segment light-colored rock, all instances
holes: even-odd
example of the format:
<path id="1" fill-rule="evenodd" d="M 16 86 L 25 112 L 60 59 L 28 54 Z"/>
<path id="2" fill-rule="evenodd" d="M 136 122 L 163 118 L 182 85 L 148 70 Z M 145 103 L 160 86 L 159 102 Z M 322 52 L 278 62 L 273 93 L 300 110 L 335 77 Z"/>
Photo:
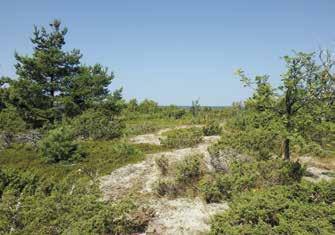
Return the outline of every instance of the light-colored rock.
<path id="1" fill-rule="evenodd" d="M 148 134 L 140 135 L 130 138 L 130 141 L 137 144 L 141 144 L 141 143 L 145 144 L 149 144 L 160 145 L 160 138 L 164 138 L 163 133 L 172 130 L 189 128 L 193 127 L 197 127 L 200 128 L 204 125 L 181 125 L 183 126 L 179 126 L 172 128 L 166 128 L 161 130 L 156 133 L 152 133 Z"/>
<path id="2" fill-rule="evenodd" d="M 132 192 L 138 195 L 143 195 L 142 199 L 144 204 L 155 211 L 155 215 L 150 222 L 147 230 L 145 234 L 171 234 L 175 235 L 182 234 L 203 234 L 208 232 L 210 228 L 209 223 L 211 216 L 228 208 L 227 203 L 207 204 L 202 200 L 198 198 L 193 199 L 185 198 L 170 199 L 164 198 L 159 198 L 155 197 L 153 192 L 155 183 L 161 177 L 161 173 L 155 163 L 155 159 L 164 155 L 169 161 L 169 165 L 182 160 L 189 155 L 200 154 L 204 156 L 203 160 L 208 170 L 211 170 L 210 156 L 207 150 L 209 145 L 218 140 L 219 136 L 204 137 L 202 143 L 192 148 L 187 148 L 147 155 L 146 159 L 142 162 L 125 166 L 114 171 L 109 175 L 100 178 L 100 188 L 103 194 L 103 200 L 112 200 L 119 199 Z M 132 138 L 132 142 L 139 143 L 160 144 L 158 139 L 162 137 L 162 133 L 171 129 L 165 129 L 153 134 L 142 135 Z M 182 126 L 181 128 L 186 128 L 191 126 Z"/>
<path id="3" fill-rule="evenodd" d="M 146 234 L 169 234 L 173 235 L 186 234 L 196 235 L 197 234 L 203 234 L 209 232 L 210 228 L 209 223 L 211 217 L 215 214 L 223 211 L 227 209 L 228 205 L 225 203 L 218 203 L 208 204 L 204 203 L 202 199 L 197 198 L 193 199 L 183 198 L 178 198 L 174 200 L 163 199 L 152 203 L 152 208 L 155 210 L 156 214 L 153 220 L 149 224 Z"/>
<path id="4" fill-rule="evenodd" d="M 109 175 L 101 177 L 100 182 L 100 188 L 103 193 L 103 199 L 106 200 L 113 199 L 117 199 L 132 191 L 136 191 L 137 190 L 142 193 L 149 193 L 153 191 L 153 187 L 155 182 L 159 179 L 160 173 L 155 163 L 155 158 L 161 157 L 163 155 L 168 158 L 170 163 L 174 163 L 183 159 L 187 156 L 195 154 L 200 154 L 204 155 L 204 160 L 206 163 L 207 167 L 210 167 L 209 158 L 209 154 L 207 150 L 208 146 L 220 138 L 217 136 L 210 136 L 208 137 L 204 137 L 204 142 L 195 147 L 191 148 L 187 148 L 164 152 L 152 154 L 150 154 L 147 156 L 145 161 L 135 164 L 131 164 L 124 167 L 118 169 L 114 171 Z"/>
<path id="5" fill-rule="evenodd" d="M 323 169 L 315 167 L 307 167 L 307 172 L 311 175 L 303 178 L 305 179 L 312 182 L 318 182 L 324 180 L 328 181 L 333 179 L 335 178 L 330 176 L 330 175 L 335 173 L 332 171 Z"/>

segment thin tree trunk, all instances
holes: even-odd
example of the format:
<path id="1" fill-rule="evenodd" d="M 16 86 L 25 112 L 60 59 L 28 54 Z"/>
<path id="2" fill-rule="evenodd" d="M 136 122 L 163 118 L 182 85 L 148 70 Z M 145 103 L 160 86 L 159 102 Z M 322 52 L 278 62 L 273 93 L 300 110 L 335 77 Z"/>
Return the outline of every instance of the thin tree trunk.
<path id="1" fill-rule="evenodd" d="M 284 160 L 285 160 L 289 161 L 290 159 L 290 141 L 287 137 L 284 141 Z"/>

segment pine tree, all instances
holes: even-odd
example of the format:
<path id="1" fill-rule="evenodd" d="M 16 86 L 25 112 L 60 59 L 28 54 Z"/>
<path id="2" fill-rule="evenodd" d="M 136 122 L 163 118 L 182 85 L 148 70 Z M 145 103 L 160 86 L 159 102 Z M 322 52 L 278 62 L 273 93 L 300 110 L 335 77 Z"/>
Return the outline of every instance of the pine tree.
<path id="1" fill-rule="evenodd" d="M 63 91 L 63 85 L 65 78 L 78 74 L 80 67 L 80 60 L 82 56 L 79 50 L 74 50 L 67 52 L 62 49 L 65 44 L 65 36 L 67 32 L 67 28 L 61 28 L 61 22 L 55 19 L 50 25 L 51 30 L 49 33 L 45 27 L 37 28 L 35 25 L 31 41 L 34 46 L 32 56 L 26 56 L 15 53 L 15 57 L 17 61 L 15 67 L 19 80 L 14 85 L 15 91 L 14 99 L 17 105 L 21 108 L 21 112 L 25 113 L 25 118 L 33 122 L 40 120 L 47 120 L 53 123 L 60 115 L 59 111 L 60 105 L 58 101 L 59 97 Z"/>
<path id="2" fill-rule="evenodd" d="M 34 45 L 33 50 L 33 54 L 30 56 L 15 54 L 17 62 L 15 66 L 18 79 L 11 79 L 8 81 L 9 87 L 9 99 L 11 104 L 15 106 L 23 119 L 34 127 L 40 127 L 46 123 L 53 123 L 65 116 L 73 117 L 94 106 L 98 105 L 110 95 L 108 88 L 113 79 L 113 74 L 108 72 L 108 70 L 99 64 L 88 66 L 81 64 L 80 60 L 82 56 L 79 50 L 65 51 L 63 48 L 65 44 L 65 37 L 67 33 L 67 27 L 62 28 L 60 20 L 54 20 L 50 25 L 49 31 L 44 27 L 39 28 L 35 26 L 31 41 Z"/>

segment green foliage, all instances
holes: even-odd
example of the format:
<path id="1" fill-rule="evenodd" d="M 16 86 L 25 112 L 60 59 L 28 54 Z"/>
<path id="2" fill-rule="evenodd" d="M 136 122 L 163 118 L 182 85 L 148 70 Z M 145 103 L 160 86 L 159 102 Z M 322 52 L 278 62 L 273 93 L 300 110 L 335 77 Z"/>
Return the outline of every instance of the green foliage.
<path id="1" fill-rule="evenodd" d="M 154 113 L 158 111 L 159 110 L 158 103 L 152 100 L 145 99 L 145 100 L 141 102 L 138 106 L 138 111 L 142 113 Z"/>
<path id="2" fill-rule="evenodd" d="M 12 107 L 7 107 L 9 108 L 5 108 L 0 111 L 0 146 L 7 147 L 8 147 L 12 144 L 14 136 L 17 134 L 26 130 L 26 124 L 22 119 L 15 109 Z"/>
<path id="3" fill-rule="evenodd" d="M 203 138 L 203 133 L 201 129 L 199 128 L 181 128 L 183 129 L 179 129 L 168 131 L 163 133 L 164 137 L 160 140 L 162 145 L 167 147 L 170 148 L 176 148 L 191 147 L 201 142 Z"/>
<path id="4" fill-rule="evenodd" d="M 27 117 L 27 121 L 33 124 L 36 119 L 48 120 L 52 122 L 60 115 L 56 109 L 56 105 L 59 95 L 63 92 L 64 78 L 77 73 L 79 69 L 81 55 L 78 49 L 70 52 L 65 52 L 61 49 L 65 44 L 65 36 L 67 32 L 67 28 L 62 29 L 60 21 L 56 20 L 50 24 L 51 32 L 49 32 L 43 27 L 39 30 L 36 26 L 31 40 L 34 45 L 33 56 L 21 56 L 17 54 L 15 56 L 18 62 L 15 66 L 20 79 L 11 87 L 13 103 L 18 107 L 22 108 L 21 111 L 24 117 Z"/>
<path id="5" fill-rule="evenodd" d="M 270 159 L 271 156 L 275 155 L 280 156 L 280 151 L 281 143 L 279 135 L 275 131 L 268 130 L 261 128 L 256 128 L 254 129 L 249 129 L 245 131 L 240 131 L 236 130 L 233 132 L 226 133 L 217 144 L 210 147 L 210 152 L 213 156 L 221 153 L 219 152 L 227 148 L 231 148 L 235 150 L 240 153 L 246 153 L 256 157 L 256 159 L 263 160 Z"/>
<path id="6" fill-rule="evenodd" d="M 230 165 L 229 173 L 225 174 L 218 174 L 205 178 L 200 182 L 200 186 L 204 199 L 208 202 L 215 202 L 222 199 L 229 199 L 234 195 L 254 189 L 265 188 L 276 185 L 289 185 L 300 181 L 304 173 L 304 169 L 298 162 L 288 162 L 280 160 L 271 160 L 267 161 L 245 162 L 235 162 Z"/>
<path id="7" fill-rule="evenodd" d="M 146 226 L 147 221 L 134 219 L 138 212 L 137 205 L 130 200 L 118 202 L 102 202 L 94 186 L 88 186 L 86 181 L 82 182 L 73 178 L 67 178 L 59 183 L 51 182 L 37 176 L 30 172 L 22 173 L 8 169 L 0 172 L 0 185 L 5 185 L 2 189 L 0 204 L 0 234 L 7 234 L 11 233 L 20 234 L 77 234 L 81 233 L 88 234 L 124 234 L 136 232 L 143 232 Z"/>
<path id="8" fill-rule="evenodd" d="M 193 117 L 196 117 L 199 113 L 201 111 L 201 107 L 200 104 L 199 99 L 192 101 L 192 103 L 190 111 Z"/>
<path id="9" fill-rule="evenodd" d="M 155 162 L 158 168 L 159 168 L 162 175 L 166 175 L 168 172 L 169 166 L 169 162 L 167 157 L 163 155 L 163 156 L 160 157 L 155 159 Z"/>
<path id="10" fill-rule="evenodd" d="M 71 125 L 72 125 L 76 135 L 85 139 L 91 139 L 95 140 L 100 139 L 108 140 L 116 138 L 121 136 L 124 127 L 122 121 L 115 117 L 111 116 L 107 116 L 101 111 L 99 110 L 89 109 L 79 116 L 73 119 Z"/>
<path id="11" fill-rule="evenodd" d="M 55 20 L 50 25 L 50 32 L 44 27 L 39 28 L 35 27 L 32 39 L 31 40 L 34 46 L 32 56 L 23 56 L 16 53 L 15 56 L 17 63 L 15 66 L 19 79 L 4 79 L 0 82 L 1 90 L 1 104 L 8 103 L 14 106 L 18 111 L 23 119 L 34 128 L 39 128 L 49 123 L 53 124 L 57 121 L 62 120 L 63 116 L 73 117 L 90 108 L 103 105 L 106 106 L 106 100 L 111 109 L 116 109 L 120 107 L 113 102 L 109 102 L 111 95 L 108 88 L 113 79 L 113 74 L 109 74 L 107 69 L 98 64 L 91 66 L 82 65 L 80 61 L 82 56 L 79 50 L 73 50 L 68 52 L 64 51 L 65 39 L 67 32 L 67 28 L 61 28 L 61 21 Z M 122 91 L 117 89 L 116 94 Z M 4 89 L 3 82 L 7 85 Z"/>
<path id="12" fill-rule="evenodd" d="M 25 130 L 26 128 L 26 124 L 19 115 L 14 108 L 10 107 L 11 108 L 6 108 L 1 110 L 0 113 L 0 131 L 3 132 L 8 132 L 13 134 L 21 132 Z"/>
<path id="13" fill-rule="evenodd" d="M 75 116 L 80 112 L 85 110 L 93 106 L 96 102 L 100 102 L 104 100 L 109 94 L 108 87 L 113 79 L 113 74 L 108 74 L 107 68 L 103 68 L 100 64 L 97 64 L 93 66 L 81 66 L 78 72 L 75 76 L 69 77 L 64 78 L 64 95 L 67 100 L 63 100 L 65 104 L 65 109 L 67 116 Z M 73 110 L 78 110 L 79 112 L 74 112 Z"/>
<path id="14" fill-rule="evenodd" d="M 301 185 L 283 186 L 276 186 L 246 193 L 234 199 L 228 211 L 218 215 L 213 219 L 211 229 L 211 234 L 306 234 L 334 234 L 334 224 L 335 208 L 330 204 L 334 203 L 334 182 L 329 183 L 320 183 L 318 186 L 311 183 L 305 183 Z"/>
<path id="15" fill-rule="evenodd" d="M 295 138 L 300 135 L 306 138 L 306 132 L 310 133 L 309 129 L 328 121 L 334 110 L 327 108 L 330 104 L 332 107 L 335 99 L 334 86 L 335 82 L 332 67 L 334 60 L 329 56 L 323 57 L 321 52 L 318 60 L 315 53 L 296 53 L 292 56 L 284 56 L 287 70 L 282 76 L 282 85 L 274 90 L 268 81 L 268 76 L 259 76 L 253 81 L 246 77 L 243 71 L 239 69 L 238 74 L 246 86 L 256 85 L 254 96 L 246 102 L 246 108 L 255 113 L 255 115 L 264 116 L 264 113 L 269 118 L 267 126 L 281 126 L 279 134 L 283 140 L 283 151 L 286 160 L 290 159 L 291 145 Z M 279 90 L 280 94 L 274 92 Z"/>
<path id="16" fill-rule="evenodd" d="M 222 131 L 222 126 L 221 128 L 220 123 L 214 120 L 212 120 L 207 123 L 206 124 L 203 128 L 203 132 L 205 136 L 207 136 L 220 135 Z"/>
<path id="17" fill-rule="evenodd" d="M 176 169 L 177 170 L 176 174 L 176 178 L 177 182 L 185 184 L 186 183 L 190 183 L 194 181 L 198 180 L 202 173 L 201 168 L 201 164 L 200 159 L 204 156 L 200 155 L 192 155 L 188 156 L 183 160 L 177 164 Z"/>
<path id="18" fill-rule="evenodd" d="M 34 148 L 27 146 L 14 146 L 3 151 L 0 156 L 0 234 L 10 233 L 11 228 L 15 229 L 15 234 L 76 234 L 81 233 L 94 234 L 115 233 L 124 234 L 142 232 L 147 224 L 147 215 L 137 209 L 137 205 L 128 200 L 124 202 L 101 202 L 101 196 L 96 188 L 99 177 L 127 164 L 137 162 L 144 159 L 144 155 L 136 146 L 123 141 L 81 141 L 82 148 L 86 154 L 85 158 L 75 164 L 48 164 L 36 155 Z"/>
<path id="19" fill-rule="evenodd" d="M 159 197 L 160 196 L 166 196 L 175 197 L 178 193 L 178 189 L 179 187 L 175 180 L 168 179 L 159 179 L 155 186 L 155 190 Z"/>
<path id="20" fill-rule="evenodd" d="M 70 162 L 79 160 L 84 157 L 84 153 L 81 150 L 79 145 L 72 140 L 74 136 L 72 130 L 69 128 L 64 127 L 60 127 L 49 131 L 45 137 L 40 141 L 39 146 L 39 150 L 41 157 L 45 159 L 48 162 L 52 163 L 56 163 L 61 161 L 65 161 Z"/>
<path id="21" fill-rule="evenodd" d="M 89 141 L 81 142 L 82 147 L 85 152 L 87 156 L 82 163 L 85 168 L 91 170 L 89 171 L 94 171 L 100 175 L 103 174 L 108 174 L 112 171 L 127 164 L 134 163 L 145 159 L 145 150 L 141 151 L 141 150 L 137 145 L 131 144 L 126 141 L 122 140 L 104 141 L 98 140 L 100 141 Z"/>
<path id="22" fill-rule="evenodd" d="M 178 107 L 174 105 L 170 105 L 170 106 L 164 108 L 163 111 L 168 118 L 176 119 L 177 120 L 183 118 L 186 114 L 186 110 L 182 108 L 178 108 Z"/>

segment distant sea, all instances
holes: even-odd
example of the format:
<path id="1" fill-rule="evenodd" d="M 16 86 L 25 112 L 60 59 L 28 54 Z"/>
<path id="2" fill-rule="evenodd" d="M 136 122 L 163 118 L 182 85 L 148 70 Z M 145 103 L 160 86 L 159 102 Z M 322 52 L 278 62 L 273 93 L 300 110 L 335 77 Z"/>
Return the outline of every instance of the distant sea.
<path id="1" fill-rule="evenodd" d="M 218 109 L 227 108 L 231 106 L 199 106 L 203 108 L 207 107 L 205 108 Z M 180 108 L 189 109 L 193 106 L 188 105 L 190 106 L 180 106 L 176 105 L 176 107 Z M 158 107 L 169 107 L 169 105 L 161 105 Z"/>

